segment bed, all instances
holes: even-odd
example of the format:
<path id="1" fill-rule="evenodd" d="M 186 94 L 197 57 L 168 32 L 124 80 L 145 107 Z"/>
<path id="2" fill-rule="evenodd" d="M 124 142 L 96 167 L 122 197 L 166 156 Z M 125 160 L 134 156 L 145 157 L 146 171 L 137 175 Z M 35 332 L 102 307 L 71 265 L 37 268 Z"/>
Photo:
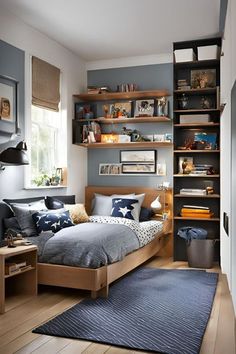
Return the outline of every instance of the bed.
<path id="1" fill-rule="evenodd" d="M 39 256 L 38 271 L 38 283 L 40 284 L 82 289 L 91 291 L 91 295 L 94 299 L 98 296 L 108 296 L 109 286 L 111 283 L 138 266 L 159 252 L 166 244 L 169 239 L 169 236 L 172 230 L 171 217 L 164 223 L 162 228 L 153 237 L 152 241 L 146 244 L 144 242 L 141 248 L 137 246 L 131 236 L 127 232 L 127 225 L 114 225 L 112 220 L 112 225 L 107 225 L 106 230 L 108 230 L 106 241 L 107 245 L 111 242 L 109 233 L 114 232 L 121 236 L 117 238 L 115 248 L 123 250 L 122 238 L 130 237 L 130 248 L 126 248 L 127 255 L 123 255 L 116 252 L 111 262 L 106 262 L 99 264 L 93 264 L 89 263 L 82 266 L 68 262 L 63 262 L 63 258 L 57 259 L 56 241 L 60 243 L 62 248 L 66 248 L 66 238 L 63 232 L 57 234 L 61 237 L 53 237 L 45 243 L 47 247 L 46 248 L 51 257 L 49 260 L 45 257 L 45 251 L 43 255 L 45 258 Z M 145 193 L 145 197 L 143 205 L 149 207 L 151 202 L 158 194 L 162 194 L 161 198 L 163 198 L 163 192 L 147 188 L 133 187 L 101 187 L 87 186 L 85 192 L 85 204 L 88 214 L 90 214 L 92 202 L 95 193 L 99 193 L 104 195 L 119 194 L 129 194 L 131 190 L 136 194 Z M 105 231 L 101 227 L 100 218 L 93 217 L 92 233 L 96 234 L 98 232 L 102 233 Z M 79 230 L 84 229 L 93 241 L 91 243 L 96 242 L 96 237 L 87 231 L 88 225 L 82 225 L 77 227 Z M 74 203 L 73 196 L 57 197 L 64 202 L 70 204 Z M 171 211 L 172 201 L 172 194 L 169 190 L 166 194 L 166 201 Z M 5 204 L 1 204 L 0 208 L 2 212 L 1 215 L 5 217 L 10 216 Z M 77 225 L 71 229 L 75 234 Z M 71 259 L 73 261 L 73 246 Z M 38 198 L 31 198 L 30 201 L 35 200 Z M 102 245 L 101 250 L 106 246 Z M 128 226 L 132 229 L 132 224 Z M 72 231 L 71 238 L 73 239 Z"/>

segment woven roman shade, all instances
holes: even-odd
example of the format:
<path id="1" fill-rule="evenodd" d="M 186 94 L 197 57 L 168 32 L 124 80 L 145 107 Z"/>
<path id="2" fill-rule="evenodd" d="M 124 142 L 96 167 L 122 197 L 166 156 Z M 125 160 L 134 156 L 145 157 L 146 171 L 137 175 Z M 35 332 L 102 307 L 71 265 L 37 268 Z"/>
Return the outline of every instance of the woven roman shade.
<path id="1" fill-rule="evenodd" d="M 36 57 L 32 57 L 32 104 L 36 106 L 55 111 L 60 111 L 58 106 L 60 101 L 60 70 L 54 66 Z"/>

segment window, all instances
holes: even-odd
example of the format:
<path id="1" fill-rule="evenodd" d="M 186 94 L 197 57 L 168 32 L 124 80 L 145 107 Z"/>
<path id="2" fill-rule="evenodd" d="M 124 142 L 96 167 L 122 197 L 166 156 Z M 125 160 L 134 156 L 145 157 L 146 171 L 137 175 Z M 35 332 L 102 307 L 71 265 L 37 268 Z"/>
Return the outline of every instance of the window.
<path id="1" fill-rule="evenodd" d="M 58 70 L 60 76 L 60 70 L 37 58 L 33 57 L 32 64 L 32 92 L 31 119 L 29 128 L 30 140 L 30 151 L 29 153 L 31 158 L 30 171 L 28 178 L 28 185 L 35 187 L 48 186 L 61 184 L 62 170 L 66 165 L 67 146 L 66 135 L 66 115 L 62 113 L 60 103 L 54 104 L 54 109 L 47 109 L 51 106 L 50 99 L 50 94 L 45 95 L 43 89 L 43 85 L 48 84 L 49 78 L 47 75 L 46 80 L 40 81 L 44 73 L 42 71 L 46 68 L 48 74 L 48 68 L 54 70 Z M 51 87 L 53 86 L 55 79 L 52 74 L 50 83 Z M 57 80 L 57 89 L 59 93 L 60 85 L 60 80 Z M 33 63 L 36 62 L 37 66 Z M 37 68 L 36 75 L 35 72 Z"/>

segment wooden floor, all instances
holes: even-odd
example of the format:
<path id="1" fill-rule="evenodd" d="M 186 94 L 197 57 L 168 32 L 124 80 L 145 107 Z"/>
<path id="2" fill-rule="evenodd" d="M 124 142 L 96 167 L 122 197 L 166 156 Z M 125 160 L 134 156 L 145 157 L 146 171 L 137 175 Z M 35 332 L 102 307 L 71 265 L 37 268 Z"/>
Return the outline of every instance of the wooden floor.
<path id="1" fill-rule="evenodd" d="M 111 354 L 124 354 L 145 353 L 142 352 L 115 347 L 78 340 L 73 340 L 65 338 L 60 338 L 30 333 L 33 328 L 43 323 L 77 303 L 88 294 L 85 292 L 75 290 L 45 287 L 40 289 L 38 296 L 30 299 L 22 298 L 13 298 L 7 302 L 8 310 L 5 314 L 0 315 L 0 354 L 8 354 L 12 353 L 23 354 L 31 353 L 38 354 L 52 354 L 56 353 L 67 354 L 100 354 L 104 353 Z M 235 320 L 231 298 L 228 287 L 226 277 L 220 273 L 218 285 L 211 315 L 206 332 L 204 337 L 200 354 L 235 354 Z M 172 259 L 156 257 L 145 264 L 149 266 L 172 269 L 187 268 L 186 262 L 172 262 Z M 216 267 L 210 270 L 220 272 L 219 268 Z"/>

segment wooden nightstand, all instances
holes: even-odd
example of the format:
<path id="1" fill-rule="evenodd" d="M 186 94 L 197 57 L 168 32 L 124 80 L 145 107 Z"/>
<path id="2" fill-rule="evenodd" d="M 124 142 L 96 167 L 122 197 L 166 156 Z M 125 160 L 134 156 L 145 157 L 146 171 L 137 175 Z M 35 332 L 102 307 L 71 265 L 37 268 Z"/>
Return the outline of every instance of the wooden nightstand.
<path id="1" fill-rule="evenodd" d="M 33 245 L 28 246 L 17 246 L 16 248 L 12 248 L 4 247 L 0 248 L 0 313 L 5 313 L 5 299 L 8 295 L 24 295 L 29 297 L 29 295 L 33 296 L 37 295 L 37 247 Z M 21 263 L 24 262 L 30 267 L 26 267 L 14 273 L 10 274 L 6 274 L 6 263 Z"/>

